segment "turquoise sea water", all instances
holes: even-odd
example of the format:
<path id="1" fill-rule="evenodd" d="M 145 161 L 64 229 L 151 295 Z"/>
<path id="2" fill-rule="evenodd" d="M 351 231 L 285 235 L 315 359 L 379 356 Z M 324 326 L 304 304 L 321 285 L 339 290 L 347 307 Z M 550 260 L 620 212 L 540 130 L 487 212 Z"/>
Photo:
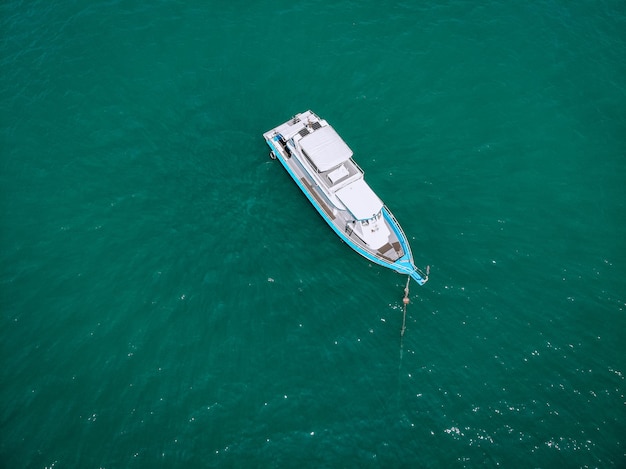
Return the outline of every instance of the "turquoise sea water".
<path id="1" fill-rule="evenodd" d="M 594 467 L 626 467 L 626 4 L 622 1 L 438 2 L 254 2 L 6 1 L 0 10 L 0 467 Z M 431 265 L 431 279 L 423 288 L 412 283 L 406 333 L 401 340 L 403 276 L 365 261 L 336 238 L 276 161 L 270 161 L 261 134 L 307 108 L 328 119 L 353 149 L 369 183 L 392 210 L 409 237 L 418 266 Z"/>

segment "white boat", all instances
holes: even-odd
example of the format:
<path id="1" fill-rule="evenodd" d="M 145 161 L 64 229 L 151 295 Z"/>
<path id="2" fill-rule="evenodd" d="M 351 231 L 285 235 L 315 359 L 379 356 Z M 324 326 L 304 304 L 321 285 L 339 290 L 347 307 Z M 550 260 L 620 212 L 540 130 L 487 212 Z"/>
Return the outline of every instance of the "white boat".
<path id="1" fill-rule="evenodd" d="M 368 260 L 409 276 L 422 286 L 429 278 L 414 265 L 413 257 L 407 238 L 396 219 L 364 179 L 364 172 L 352 158 L 353 152 L 329 123 L 309 110 L 298 114 L 288 121 L 264 133 L 264 137 L 270 149 L 270 156 L 279 160 L 302 191 L 324 219 L 343 241 Z"/>

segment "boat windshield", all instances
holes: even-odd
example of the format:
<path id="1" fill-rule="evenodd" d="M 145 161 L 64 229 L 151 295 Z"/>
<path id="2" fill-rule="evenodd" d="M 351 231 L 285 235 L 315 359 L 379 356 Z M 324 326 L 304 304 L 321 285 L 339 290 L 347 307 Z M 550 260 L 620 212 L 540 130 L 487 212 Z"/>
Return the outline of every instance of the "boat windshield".
<path id="1" fill-rule="evenodd" d="M 367 219 L 361 220 L 361 224 L 365 226 L 369 225 L 369 223 L 371 223 L 375 222 L 380 219 L 382 215 L 382 211 L 379 211 L 378 213 Z"/>

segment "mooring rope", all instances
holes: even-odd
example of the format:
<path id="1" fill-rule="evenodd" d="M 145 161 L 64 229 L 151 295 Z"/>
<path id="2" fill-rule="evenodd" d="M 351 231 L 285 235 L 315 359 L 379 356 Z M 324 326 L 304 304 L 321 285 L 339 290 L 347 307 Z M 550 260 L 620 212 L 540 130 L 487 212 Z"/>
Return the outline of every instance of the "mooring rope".
<path id="1" fill-rule="evenodd" d="M 411 277 L 409 276 L 408 276 L 406 285 L 404 291 L 405 294 L 403 300 L 403 322 L 401 332 L 401 336 L 404 336 L 405 331 L 406 327 L 406 317 L 407 305 L 408 305 L 410 301 L 409 296 L 409 285 Z"/>
<path id="2" fill-rule="evenodd" d="M 401 337 L 403 337 L 406 329 L 406 318 L 407 306 L 410 302 L 409 295 L 409 286 L 411 277 L 409 274 L 407 281 L 404 291 L 403 306 L 403 320 L 401 332 Z M 430 273 L 430 265 L 428 265 L 426 269 L 426 273 L 424 278 L 426 282 Z"/>

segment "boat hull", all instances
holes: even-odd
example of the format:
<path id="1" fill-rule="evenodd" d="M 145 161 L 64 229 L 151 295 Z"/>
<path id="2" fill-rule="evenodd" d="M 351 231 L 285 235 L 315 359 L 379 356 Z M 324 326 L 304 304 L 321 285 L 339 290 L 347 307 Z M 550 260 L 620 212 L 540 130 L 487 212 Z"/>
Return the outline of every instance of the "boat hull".
<path id="1" fill-rule="evenodd" d="M 383 205 L 381 212 L 385 224 L 388 228 L 390 233 L 388 243 L 378 249 L 371 249 L 355 231 L 350 229 L 350 214 L 345 210 L 338 209 L 311 176 L 302 162 L 292 154 L 281 139 L 281 135 L 274 130 L 263 134 L 271 151 L 272 157 L 277 159 L 320 215 L 339 237 L 355 251 L 362 256 L 372 262 L 391 269 L 399 273 L 408 275 L 422 286 L 429 278 L 419 270 L 414 264 L 410 246 L 406 237 L 399 224 L 389 209 Z"/>

